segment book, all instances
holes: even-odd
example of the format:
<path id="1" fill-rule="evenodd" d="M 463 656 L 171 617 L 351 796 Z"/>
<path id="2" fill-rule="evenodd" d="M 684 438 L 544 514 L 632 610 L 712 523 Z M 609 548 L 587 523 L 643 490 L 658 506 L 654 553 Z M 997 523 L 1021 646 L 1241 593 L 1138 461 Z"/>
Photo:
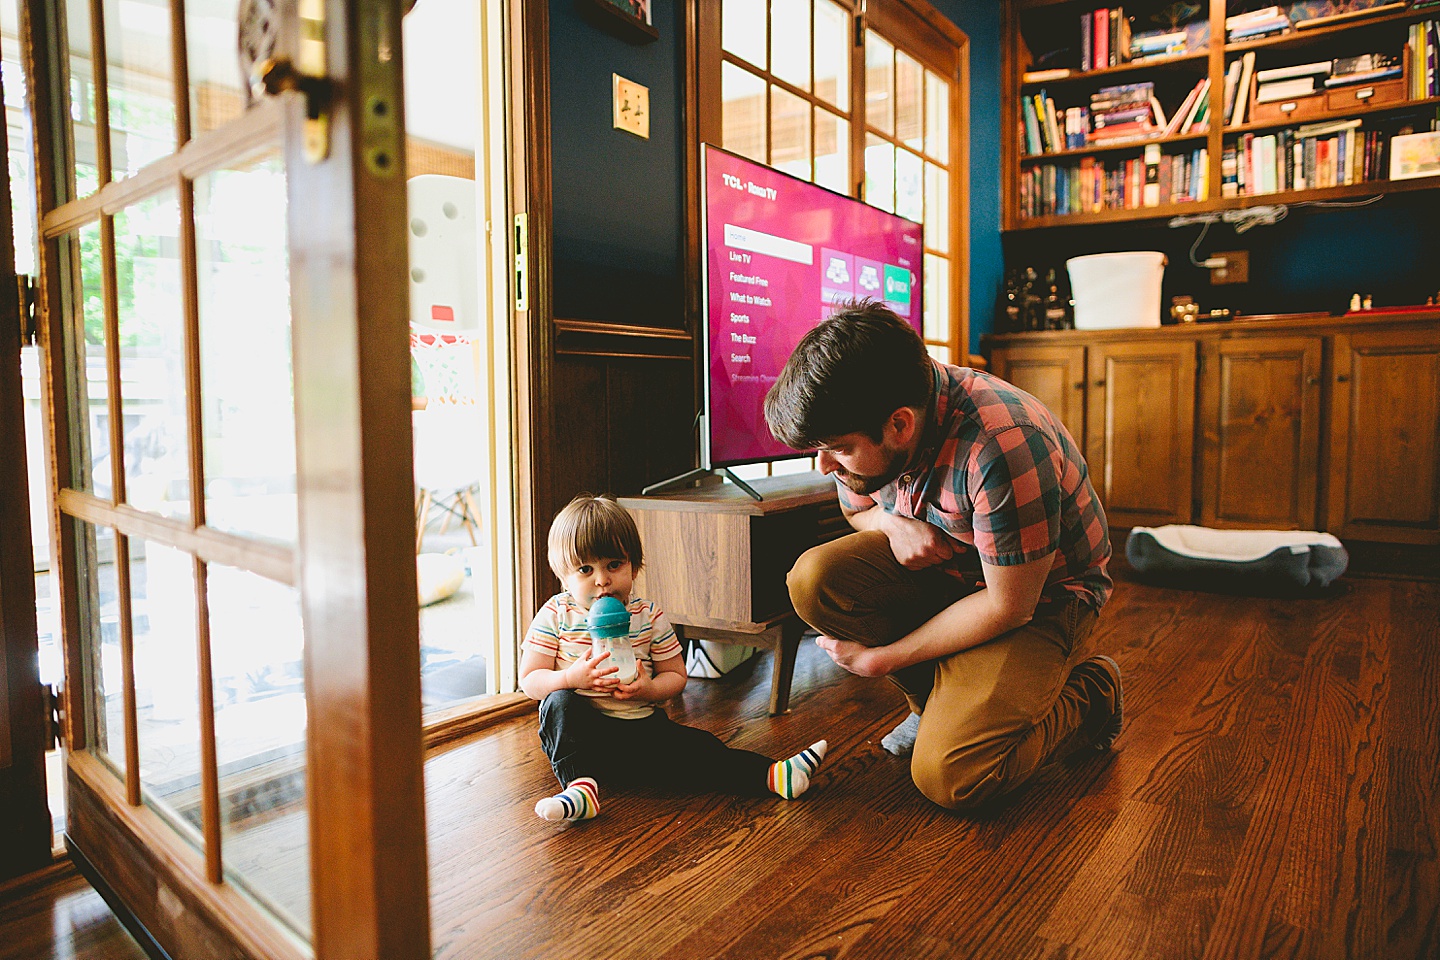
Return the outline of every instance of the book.
<path id="1" fill-rule="evenodd" d="M 1260 21 L 1270 20 L 1284 15 L 1281 6 L 1273 5 L 1267 7 L 1227 17 L 1225 24 L 1227 30 L 1239 26 Z"/>
<path id="2" fill-rule="evenodd" d="M 1317 62 L 1264 70 L 1255 72 L 1256 83 L 1266 84 L 1274 81 L 1316 75 L 1328 75 L 1332 73 L 1334 61 L 1325 60 Z"/>
<path id="3" fill-rule="evenodd" d="M 1312 95 L 1316 91 L 1315 76 L 1304 76 L 1258 84 L 1255 93 L 1255 104 L 1267 103 Z"/>
<path id="4" fill-rule="evenodd" d="M 1396 2 L 1374 6 L 1359 10 L 1352 10 L 1325 16 L 1311 18 L 1300 21 L 1296 25 L 1296 29 L 1309 29 L 1321 26 L 1331 25 L 1355 19 L 1371 17 L 1387 13 L 1397 12 L 1406 8 L 1407 4 L 1406 0 L 1400 0 Z"/>
<path id="5" fill-rule="evenodd" d="M 1021 98 L 1023 128 L 1025 132 L 1025 138 L 1026 154 L 1031 156 L 1040 154 L 1044 152 L 1033 100 L 1030 96 Z"/>
<path id="6" fill-rule="evenodd" d="M 1069 68 L 1055 68 L 1043 70 L 1025 72 L 1022 76 L 1022 82 L 1027 83 L 1044 82 L 1052 80 L 1063 79 L 1071 76 L 1072 72 Z"/>
<path id="7" fill-rule="evenodd" d="M 1342 75 L 1333 75 L 1324 80 L 1324 87 L 1331 88 L 1366 83 L 1402 75 L 1402 66 L 1396 65 L 1369 71 L 1359 72 Z"/>
<path id="8" fill-rule="evenodd" d="M 1202 105 L 1208 101 L 1209 79 L 1208 77 L 1201 81 L 1195 100 L 1188 115 L 1180 127 L 1178 133 L 1183 134 L 1189 132 L 1196 124 Z"/>
<path id="9" fill-rule="evenodd" d="M 1225 126 L 1230 124 L 1235 101 L 1235 96 L 1242 65 L 1240 58 L 1236 58 L 1227 66 L 1223 103 L 1222 121 Z"/>
<path id="10" fill-rule="evenodd" d="M 1389 142 L 1391 152 L 1389 170 L 1390 179 L 1398 180 L 1440 175 L 1440 132 L 1423 132 L 1414 134 L 1393 136 Z"/>
<path id="11" fill-rule="evenodd" d="M 1093 32 L 1094 38 L 1092 46 L 1093 57 L 1096 69 L 1104 69 L 1110 66 L 1109 51 L 1109 39 L 1110 33 L 1108 8 L 1099 8 L 1093 12 Z"/>
<path id="12" fill-rule="evenodd" d="M 1081 71 L 1088 72 L 1094 69 L 1094 63 L 1092 51 L 1093 31 L 1093 14 L 1087 11 L 1081 14 L 1080 19 L 1081 54 Z"/>
<path id="13" fill-rule="evenodd" d="M 1203 86 L 1205 81 L 1201 79 L 1191 90 L 1173 115 L 1169 124 L 1163 131 L 1163 135 L 1168 136 L 1177 135 L 1180 131 L 1181 125 L 1188 116 Z"/>
<path id="14" fill-rule="evenodd" d="M 1158 99 L 1153 94 L 1150 98 L 1150 105 L 1153 116 L 1153 121 L 1156 126 L 1162 130 L 1166 128 L 1168 124 L 1163 107 Z"/>
<path id="15" fill-rule="evenodd" d="M 1160 201 L 1160 191 L 1159 166 L 1162 152 L 1159 144 L 1152 143 L 1145 147 L 1144 156 L 1145 172 L 1143 192 L 1143 205 L 1147 207 L 1157 206 Z"/>
<path id="16" fill-rule="evenodd" d="M 1242 67 L 1237 87 L 1235 104 L 1232 119 L 1232 125 L 1242 125 L 1246 120 L 1248 104 L 1247 102 L 1255 60 L 1255 51 L 1247 51 L 1241 59 Z"/>

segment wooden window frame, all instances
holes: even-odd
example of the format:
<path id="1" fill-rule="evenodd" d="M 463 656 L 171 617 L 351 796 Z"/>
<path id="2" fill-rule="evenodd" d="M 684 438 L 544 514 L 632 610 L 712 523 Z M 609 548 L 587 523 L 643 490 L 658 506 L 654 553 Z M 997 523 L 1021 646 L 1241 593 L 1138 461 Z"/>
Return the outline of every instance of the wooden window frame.
<path id="1" fill-rule="evenodd" d="M 851 11 L 850 137 L 851 197 L 863 197 L 865 136 L 870 129 L 865 114 L 864 30 L 872 29 L 934 73 L 951 82 L 949 163 L 951 227 L 949 262 L 950 333 L 947 343 L 953 365 L 969 363 L 969 39 L 955 24 L 924 0 L 870 0 L 862 5 L 853 0 L 835 0 Z M 702 312 L 700 267 L 702 227 L 700 163 L 701 143 L 722 144 L 721 63 L 733 62 L 769 82 L 819 105 L 825 101 L 724 52 L 721 45 L 721 3 L 687 0 L 685 21 L 687 110 L 685 115 L 687 200 L 685 243 L 685 298 L 688 329 L 700 336 Z M 813 164 L 814 123 L 811 130 Z M 767 124 L 770 106 L 766 96 Z"/>

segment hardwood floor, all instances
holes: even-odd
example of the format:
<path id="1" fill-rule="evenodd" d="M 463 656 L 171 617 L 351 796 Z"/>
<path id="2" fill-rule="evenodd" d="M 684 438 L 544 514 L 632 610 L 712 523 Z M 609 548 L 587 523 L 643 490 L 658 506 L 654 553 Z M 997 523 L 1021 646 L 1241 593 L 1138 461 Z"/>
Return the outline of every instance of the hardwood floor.
<path id="1" fill-rule="evenodd" d="M 0 960 L 145 960 L 146 954 L 126 931 L 101 897 L 79 874 L 67 866 L 47 871 L 33 882 L 27 881 L 0 896 Z"/>
<path id="2" fill-rule="evenodd" d="M 788 958 L 1069 960 L 1286 958 L 1408 960 L 1440 955 L 1440 583 L 1355 578 L 1329 599 L 1270 601 L 1122 584 L 1101 620 L 1096 642 L 1125 668 L 1126 726 L 1114 752 L 1043 772 L 1011 805 L 985 818 L 960 818 L 929 805 L 909 783 L 907 764 L 880 751 L 879 739 L 905 712 L 890 684 L 845 676 L 809 642 L 801 646 L 790 715 L 769 719 L 766 657 L 736 681 L 692 681 L 678 715 L 739 745 L 783 756 L 824 735 L 832 748 L 811 792 L 796 802 L 602 792 L 600 819 L 559 827 L 537 820 L 531 807 L 555 787 L 530 718 L 514 721 L 433 756 L 427 765 L 434 954 L 447 960 L 551 958 L 681 960 Z M 135 957 L 101 942 L 101 929 L 117 929 L 101 901 L 79 881 L 83 910 L 0 902 L 0 957 Z M 76 931 L 52 948 L 44 929 Z"/>
<path id="3" fill-rule="evenodd" d="M 736 745 L 783 756 L 824 735 L 832 748 L 811 792 L 797 802 L 603 793 L 597 821 L 558 827 L 536 820 L 530 807 L 554 785 L 529 719 L 462 745 L 428 762 L 433 935 L 436 957 L 570 958 L 1030 958 L 1431 958 L 1440 956 L 1440 774 L 1440 584 L 1354 578 L 1331 598 L 1271 601 L 1121 584 L 1102 619 L 1096 642 L 1124 667 L 1127 725 L 1113 753 L 1043 772 L 1012 805 L 987 818 L 960 818 L 933 807 L 909 784 L 907 764 L 880 751 L 879 739 L 905 712 L 888 683 L 845 677 L 811 644 L 803 644 L 789 716 L 767 719 L 764 660 L 739 684 L 693 681 L 684 698 L 686 718 Z"/>

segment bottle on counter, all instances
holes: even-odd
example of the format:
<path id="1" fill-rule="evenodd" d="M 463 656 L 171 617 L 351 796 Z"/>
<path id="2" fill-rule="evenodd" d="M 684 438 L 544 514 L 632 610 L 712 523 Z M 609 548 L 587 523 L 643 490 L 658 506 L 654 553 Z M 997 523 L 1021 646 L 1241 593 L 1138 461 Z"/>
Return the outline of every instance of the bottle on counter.
<path id="1" fill-rule="evenodd" d="M 1005 332 L 1017 332 L 1024 329 L 1021 314 L 1021 304 L 1019 278 L 1017 271 L 1012 269 L 1006 272 L 1004 293 L 1003 314 L 1001 321 L 1001 329 Z"/>
<path id="2" fill-rule="evenodd" d="M 1044 306 L 1043 297 L 1039 289 L 1039 280 L 1037 272 L 1033 266 L 1026 266 L 1021 294 L 1021 312 L 1023 329 L 1029 331 L 1042 330 L 1044 322 Z"/>
<path id="3" fill-rule="evenodd" d="M 1060 297 L 1057 276 L 1055 268 L 1051 268 L 1047 271 L 1046 280 L 1047 292 L 1044 305 L 1044 329 L 1051 330 L 1067 329 L 1067 302 Z"/>

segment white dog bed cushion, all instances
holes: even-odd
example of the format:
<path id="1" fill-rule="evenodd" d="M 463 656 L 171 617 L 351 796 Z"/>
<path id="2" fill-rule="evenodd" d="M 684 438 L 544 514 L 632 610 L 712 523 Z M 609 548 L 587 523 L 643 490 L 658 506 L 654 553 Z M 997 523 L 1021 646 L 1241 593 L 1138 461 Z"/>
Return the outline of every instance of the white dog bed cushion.
<path id="1" fill-rule="evenodd" d="M 1126 555 L 1132 567 L 1145 578 L 1180 586 L 1258 593 L 1308 591 L 1327 587 L 1347 569 L 1349 555 L 1340 541 L 1331 534 L 1313 531 L 1263 530 L 1222 530 L 1190 525 L 1169 525 L 1152 528 L 1133 527 L 1126 542 Z"/>

